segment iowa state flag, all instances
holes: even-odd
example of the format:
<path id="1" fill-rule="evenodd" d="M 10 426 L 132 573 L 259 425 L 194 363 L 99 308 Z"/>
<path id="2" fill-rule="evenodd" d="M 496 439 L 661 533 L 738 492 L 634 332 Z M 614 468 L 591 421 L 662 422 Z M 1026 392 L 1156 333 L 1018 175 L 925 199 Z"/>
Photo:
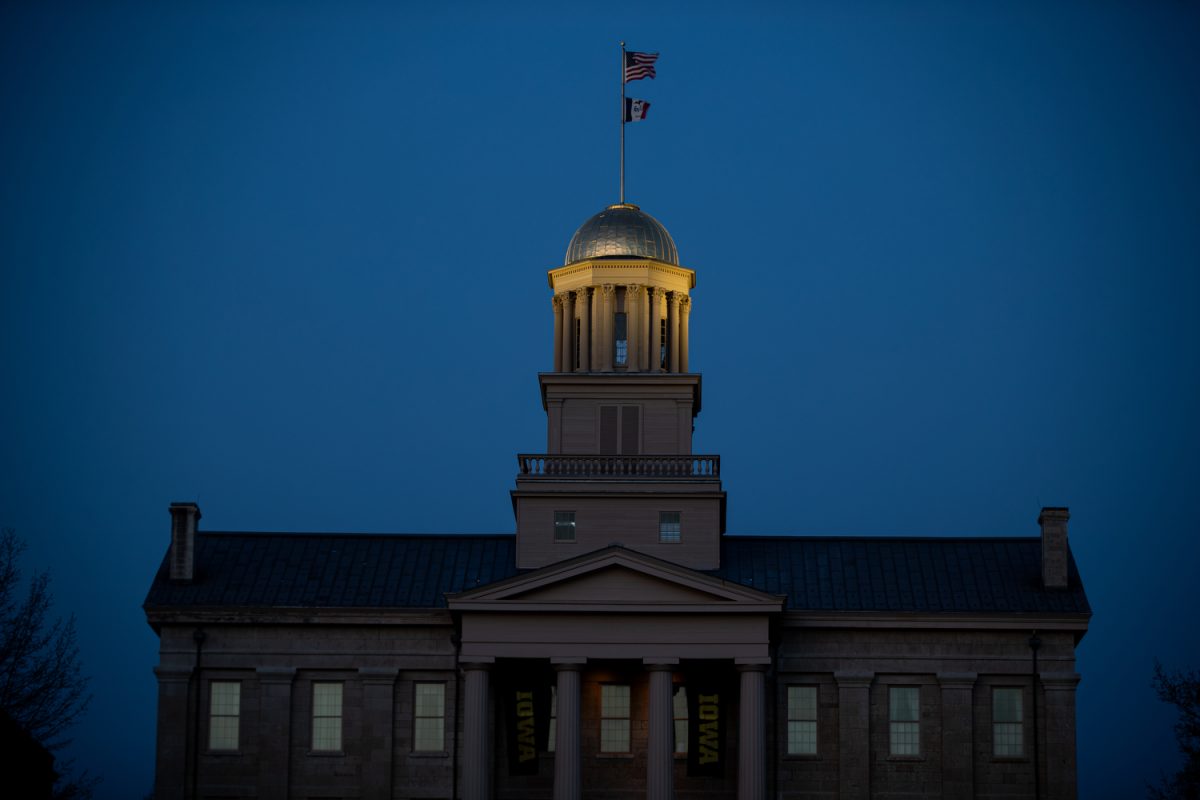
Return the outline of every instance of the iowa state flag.
<path id="1" fill-rule="evenodd" d="M 650 105 L 648 101 L 626 97 L 625 104 L 624 122 L 630 122 L 641 121 L 646 119 Z"/>

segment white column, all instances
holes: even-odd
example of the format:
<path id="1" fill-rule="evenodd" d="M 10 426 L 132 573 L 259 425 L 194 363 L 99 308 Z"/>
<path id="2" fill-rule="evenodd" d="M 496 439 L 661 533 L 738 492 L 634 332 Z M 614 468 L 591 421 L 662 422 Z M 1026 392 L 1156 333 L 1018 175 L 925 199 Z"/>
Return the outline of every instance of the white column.
<path id="1" fill-rule="evenodd" d="M 561 295 L 556 294 L 552 296 L 552 304 L 554 316 L 554 321 L 553 372 L 562 372 L 563 333 L 562 335 L 563 317 L 563 304 Z"/>
<path id="2" fill-rule="evenodd" d="M 602 331 L 601 335 L 602 359 L 601 366 L 603 371 L 610 372 L 614 370 L 614 319 L 616 303 L 615 288 L 614 284 L 604 284 L 601 289 L 603 298 L 602 309 Z"/>
<path id="3" fill-rule="evenodd" d="M 645 295 L 645 288 L 639 285 L 631 284 L 626 286 L 626 305 L 628 344 L 628 350 L 627 371 L 635 372 L 642 370 L 644 343 L 642 332 L 642 317 L 644 313 Z"/>
<path id="4" fill-rule="evenodd" d="M 737 664 L 740 675 L 738 749 L 738 800 L 766 800 L 766 727 L 765 704 L 765 674 L 767 664 Z"/>
<path id="5" fill-rule="evenodd" d="M 489 703 L 489 677 L 490 663 L 474 662 L 461 664 L 465 673 L 464 710 L 464 721 L 461 778 L 463 800 L 489 800 L 490 796 L 492 771 L 490 763 L 488 741 Z"/>
<path id="6" fill-rule="evenodd" d="M 555 749 L 554 800 L 580 800 L 582 793 L 580 736 L 580 688 L 583 659 L 551 659 L 557 672 L 556 691 L 556 701 L 557 707 Z"/>
<path id="7" fill-rule="evenodd" d="M 650 361 L 650 296 L 650 287 L 639 287 L 637 295 L 639 301 L 637 308 L 637 328 L 641 335 L 637 340 L 637 366 L 638 372 L 649 372 L 653 365 Z"/>
<path id="8" fill-rule="evenodd" d="M 590 289 L 585 288 L 577 291 L 577 308 L 579 309 L 580 325 L 579 357 L 580 363 L 575 366 L 580 371 L 586 372 L 591 370 L 590 354 L 591 346 L 591 304 L 589 296 Z"/>
<path id="9" fill-rule="evenodd" d="M 572 292 L 565 292 L 561 295 L 563 300 L 562 351 L 561 372 L 570 372 L 574 370 L 574 340 L 575 318 L 573 298 Z"/>
<path id="10" fill-rule="evenodd" d="M 670 373 L 678 373 L 680 360 L 679 337 L 679 308 L 680 292 L 671 292 L 668 297 L 668 332 L 669 344 L 668 365 Z"/>
<path id="11" fill-rule="evenodd" d="M 672 684 L 672 671 L 678 659 L 657 659 L 644 662 L 649 673 L 647 768 L 647 800 L 673 800 L 674 794 L 673 780 L 674 762 Z"/>
<path id="12" fill-rule="evenodd" d="M 604 323 L 603 304 L 603 294 L 601 286 L 592 289 L 589 305 L 591 312 L 590 357 L 590 367 L 592 371 L 603 371 L 603 327 Z"/>
<path id="13" fill-rule="evenodd" d="M 691 301 L 689 295 L 683 295 L 680 300 L 679 335 L 679 371 L 683 373 L 689 372 L 689 352 L 688 348 L 689 336 L 689 325 Z"/>
<path id="14" fill-rule="evenodd" d="M 661 361 L 661 349 L 662 345 L 661 334 L 662 307 L 665 291 L 657 287 L 651 287 L 649 291 L 650 310 L 649 331 L 649 352 L 650 358 L 648 370 L 652 372 L 662 372 Z"/>

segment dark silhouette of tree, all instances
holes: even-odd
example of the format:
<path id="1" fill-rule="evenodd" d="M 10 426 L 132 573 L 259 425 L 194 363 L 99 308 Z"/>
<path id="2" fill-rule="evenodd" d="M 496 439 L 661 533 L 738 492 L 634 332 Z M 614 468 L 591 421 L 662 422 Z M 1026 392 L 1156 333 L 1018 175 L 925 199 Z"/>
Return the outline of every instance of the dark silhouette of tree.
<path id="1" fill-rule="evenodd" d="M 1182 769 L 1173 776 L 1164 779 L 1159 787 L 1149 787 L 1150 797 L 1154 800 L 1200 800 L 1200 672 L 1193 670 L 1168 673 L 1156 660 L 1154 677 L 1152 684 L 1161 700 L 1177 707 L 1180 716 L 1175 726 L 1176 740 L 1185 759 Z"/>
<path id="2" fill-rule="evenodd" d="M 10 528 L 0 532 L 0 709 L 34 740 L 53 753 L 70 742 L 64 736 L 85 711 L 90 701 L 87 691 L 88 680 L 81 671 L 74 619 L 50 618 L 53 599 L 49 586 L 49 576 L 44 572 L 33 575 L 26 592 L 22 593 L 22 574 L 19 561 L 26 545 Z M 66 777 L 69 766 L 59 764 L 54 796 L 63 800 L 90 797 L 95 781 L 85 774 L 76 778 Z"/>

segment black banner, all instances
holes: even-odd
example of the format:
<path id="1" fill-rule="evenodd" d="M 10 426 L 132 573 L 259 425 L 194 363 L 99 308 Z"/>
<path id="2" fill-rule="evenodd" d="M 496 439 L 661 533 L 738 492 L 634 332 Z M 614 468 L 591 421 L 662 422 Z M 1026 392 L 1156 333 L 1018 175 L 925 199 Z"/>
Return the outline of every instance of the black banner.
<path id="1" fill-rule="evenodd" d="M 537 775 L 539 766 L 539 752 L 547 748 L 551 699 L 549 687 L 546 683 L 517 682 L 509 684 L 504 691 L 509 775 Z"/>
<path id="2" fill-rule="evenodd" d="M 698 777 L 724 777 L 725 749 L 724 745 L 728 714 L 730 708 L 728 691 L 724 683 L 711 680 L 690 680 L 687 684 L 688 730 L 687 775 Z"/>

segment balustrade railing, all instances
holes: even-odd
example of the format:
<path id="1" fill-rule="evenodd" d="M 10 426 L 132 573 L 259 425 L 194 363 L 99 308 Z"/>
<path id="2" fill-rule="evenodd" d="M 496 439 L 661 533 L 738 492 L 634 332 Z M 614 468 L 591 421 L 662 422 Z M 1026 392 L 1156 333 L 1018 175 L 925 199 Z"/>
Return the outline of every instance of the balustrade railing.
<path id="1" fill-rule="evenodd" d="M 518 454 L 519 478 L 569 478 L 674 479 L 700 478 L 713 479 L 720 477 L 720 455 L 588 455 Z"/>

